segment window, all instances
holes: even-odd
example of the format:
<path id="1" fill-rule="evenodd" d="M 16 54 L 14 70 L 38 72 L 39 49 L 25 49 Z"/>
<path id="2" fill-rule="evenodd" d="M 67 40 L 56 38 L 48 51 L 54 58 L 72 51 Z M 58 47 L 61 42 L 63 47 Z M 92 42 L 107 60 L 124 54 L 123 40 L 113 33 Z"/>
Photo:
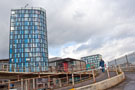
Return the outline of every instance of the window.
<path id="1" fill-rule="evenodd" d="M 25 35 L 25 38 L 28 38 L 28 35 Z"/>
<path id="2" fill-rule="evenodd" d="M 23 53 L 22 54 L 21 56 L 24 57 Z M 23 48 L 22 51 L 23 52 Z"/>
<path id="3" fill-rule="evenodd" d="M 38 35 L 34 35 L 34 38 L 38 38 Z"/>
<path id="4" fill-rule="evenodd" d="M 25 39 L 25 43 L 28 43 L 28 39 Z"/>
<path id="5" fill-rule="evenodd" d="M 35 22 L 35 25 L 38 25 L 38 22 Z"/>
<path id="6" fill-rule="evenodd" d="M 33 17 L 33 14 L 30 14 L 30 17 Z"/>
<path id="7" fill-rule="evenodd" d="M 39 39 L 36 39 L 37 44 L 39 41 Z"/>
<path id="8" fill-rule="evenodd" d="M 30 22 L 26 21 L 25 20 L 24 25 L 29 25 L 29 23 Z"/>
<path id="9" fill-rule="evenodd" d="M 14 27 L 11 27 L 11 30 L 14 30 Z"/>
<path id="10" fill-rule="evenodd" d="M 40 60 L 39 56 L 38 58 L 37 56 L 36 61 L 39 62 Z"/>
<path id="11" fill-rule="evenodd" d="M 28 53 L 25 53 L 25 57 L 28 57 Z"/>
<path id="12" fill-rule="evenodd" d="M 15 11 L 12 11 L 11 14 L 15 14 Z"/>
<path id="13" fill-rule="evenodd" d="M 25 35 L 26 34 L 30 33 L 27 31 L 29 30 L 25 30 Z M 25 29 L 27 28 L 29 28 L 25 26 Z"/>
<path id="14" fill-rule="evenodd" d="M 40 50 L 40 48 L 36 48 L 36 52 L 39 52 Z"/>
<path id="15" fill-rule="evenodd" d="M 16 62 L 18 62 L 18 58 L 16 58 Z"/>
<path id="16" fill-rule="evenodd" d="M 25 52 L 28 52 L 28 48 L 25 48 Z M 28 47 L 28 44 L 25 44 L 25 47 Z"/>
<path id="17" fill-rule="evenodd" d="M 26 58 L 26 61 L 30 61 L 30 58 Z"/>
<path id="18" fill-rule="evenodd" d="M 24 17 L 29 17 L 29 14 L 25 14 Z"/>
<path id="19" fill-rule="evenodd" d="M 24 18 L 25 21 L 28 21 L 28 18 Z"/>
<path id="20" fill-rule="evenodd" d="M 26 63 L 25 66 L 28 67 L 28 63 Z M 26 59 L 25 58 L 25 60 L 26 60 Z"/>

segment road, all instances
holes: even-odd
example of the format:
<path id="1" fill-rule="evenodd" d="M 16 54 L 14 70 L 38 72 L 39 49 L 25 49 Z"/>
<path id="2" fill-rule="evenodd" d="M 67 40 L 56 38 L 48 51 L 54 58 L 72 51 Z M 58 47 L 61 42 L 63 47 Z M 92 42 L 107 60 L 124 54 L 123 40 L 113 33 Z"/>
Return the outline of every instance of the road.
<path id="1" fill-rule="evenodd" d="M 108 78 L 107 73 L 107 72 L 104 73 L 100 72 L 99 76 L 96 77 L 96 82 L 99 82 Z M 76 87 L 81 87 L 87 85 L 89 85 L 93 83 L 93 79 L 90 80 L 88 80 L 74 85 L 76 86 L 73 87 L 78 88 Z M 72 86 L 68 86 L 66 87 L 59 88 L 57 89 L 53 89 L 56 90 L 68 90 L 72 88 Z M 116 76 L 116 72 L 110 72 L 110 75 L 111 77 Z"/>
<path id="2" fill-rule="evenodd" d="M 106 90 L 135 90 L 135 72 L 125 72 L 126 78 L 123 82 L 116 86 Z"/>

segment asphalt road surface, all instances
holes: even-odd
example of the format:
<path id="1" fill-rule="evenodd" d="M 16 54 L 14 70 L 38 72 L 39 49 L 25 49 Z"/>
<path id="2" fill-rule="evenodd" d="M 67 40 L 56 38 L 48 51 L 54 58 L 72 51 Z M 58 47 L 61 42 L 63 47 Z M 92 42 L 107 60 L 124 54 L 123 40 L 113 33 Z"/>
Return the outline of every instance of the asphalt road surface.
<path id="1" fill-rule="evenodd" d="M 99 76 L 96 77 L 96 82 L 99 82 L 108 78 L 107 73 L 107 72 L 104 73 L 100 72 Z M 93 79 L 90 80 L 88 80 L 77 84 L 76 83 L 74 87 L 76 88 L 79 87 L 88 85 L 93 83 Z M 72 86 L 68 86 L 66 87 L 59 88 L 57 89 L 53 89 L 56 90 L 68 90 L 72 88 Z M 110 72 L 110 75 L 111 77 L 116 76 L 116 72 Z"/>
<path id="2" fill-rule="evenodd" d="M 116 86 L 106 90 L 135 90 L 135 72 L 125 72 L 126 78 L 123 82 Z"/>

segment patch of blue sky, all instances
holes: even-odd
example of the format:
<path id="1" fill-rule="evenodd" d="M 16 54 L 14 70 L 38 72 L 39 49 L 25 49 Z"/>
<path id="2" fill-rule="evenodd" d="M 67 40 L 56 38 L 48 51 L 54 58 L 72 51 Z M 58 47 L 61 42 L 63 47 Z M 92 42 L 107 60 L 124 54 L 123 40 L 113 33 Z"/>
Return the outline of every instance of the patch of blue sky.
<path id="1" fill-rule="evenodd" d="M 70 42 L 68 43 L 67 43 L 63 45 L 56 47 L 49 47 L 49 54 L 50 56 L 54 56 L 58 57 L 62 55 L 59 55 L 62 53 L 60 53 L 62 49 L 67 47 L 76 45 L 76 43 L 74 42 Z"/>

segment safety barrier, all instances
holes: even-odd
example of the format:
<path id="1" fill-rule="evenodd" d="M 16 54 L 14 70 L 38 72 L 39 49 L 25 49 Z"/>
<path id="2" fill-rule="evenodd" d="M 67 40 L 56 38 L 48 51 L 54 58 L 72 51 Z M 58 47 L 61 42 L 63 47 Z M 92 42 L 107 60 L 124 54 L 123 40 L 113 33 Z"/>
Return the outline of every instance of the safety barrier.
<path id="1" fill-rule="evenodd" d="M 75 90 L 104 90 L 112 87 L 118 84 L 124 80 L 125 79 L 125 75 L 124 72 L 122 72 L 121 68 L 119 68 L 119 72 L 117 72 L 121 74 L 118 74 L 118 75 L 111 78 L 109 78 L 105 80 L 92 84 L 81 87 L 72 89 Z"/>

